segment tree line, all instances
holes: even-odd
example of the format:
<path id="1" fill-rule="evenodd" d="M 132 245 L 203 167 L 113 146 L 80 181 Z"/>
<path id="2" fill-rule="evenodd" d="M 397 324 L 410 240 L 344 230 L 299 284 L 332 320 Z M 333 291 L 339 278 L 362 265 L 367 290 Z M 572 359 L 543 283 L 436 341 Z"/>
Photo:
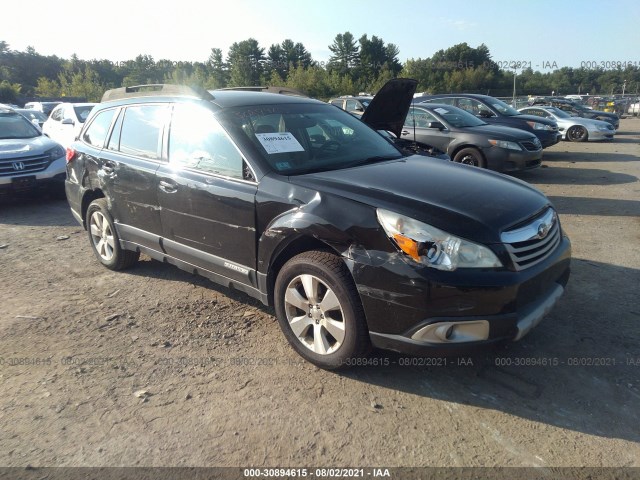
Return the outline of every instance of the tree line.
<path id="1" fill-rule="evenodd" d="M 399 47 L 376 36 L 362 35 L 358 40 L 349 32 L 337 34 L 329 48 L 331 55 L 327 62 L 315 61 L 302 43 L 287 39 L 264 50 L 254 38 L 233 43 L 225 56 L 220 48 L 212 48 L 209 57 L 201 62 L 156 60 L 151 56 L 142 54 L 131 60 L 116 62 L 104 59 L 83 60 L 74 55 L 68 59 L 38 54 L 32 46 L 23 51 L 14 51 L 6 41 L 0 41 L 0 102 L 16 103 L 36 97 L 81 97 L 91 101 L 99 101 L 104 91 L 115 87 L 155 83 L 175 83 L 199 86 L 208 89 L 242 86 L 275 85 L 297 89 L 313 97 L 325 100 L 334 96 L 364 92 L 375 93 L 387 80 L 400 76 L 414 78 L 419 81 L 418 90 L 433 93 L 463 92 L 507 96 L 512 95 L 514 71 L 492 60 L 488 47 L 483 44 L 475 48 L 463 43 L 438 51 L 432 57 L 411 59 L 402 64 L 399 60 Z M 605 95 L 620 93 L 624 83 L 627 93 L 637 93 L 640 82 L 640 67 L 636 65 L 621 65 L 611 69 L 562 67 L 544 72 L 534 71 L 529 63 L 515 69 L 517 94 L 549 95 L 552 91 L 557 94 L 582 93 Z"/>

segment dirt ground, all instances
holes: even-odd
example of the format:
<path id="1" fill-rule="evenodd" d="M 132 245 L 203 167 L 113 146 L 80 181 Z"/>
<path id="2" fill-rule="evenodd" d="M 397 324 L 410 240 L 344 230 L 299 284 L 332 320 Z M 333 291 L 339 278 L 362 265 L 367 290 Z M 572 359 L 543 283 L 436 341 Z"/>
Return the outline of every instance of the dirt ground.
<path id="1" fill-rule="evenodd" d="M 390 360 L 387 367 L 361 367 L 338 373 L 322 371 L 301 360 L 287 344 L 270 310 L 244 295 L 146 258 L 128 272 L 114 273 L 100 266 L 91 252 L 87 235 L 72 217 L 64 200 L 30 198 L 0 203 L 0 466 L 330 466 L 640 466 L 640 119 L 624 119 L 613 143 L 559 144 L 544 151 L 543 168 L 518 176 L 542 189 L 555 204 L 573 244 L 572 276 L 565 296 L 551 314 L 523 340 L 475 358 L 448 359 L 446 365 L 416 365 L 427 360 L 379 353 L 376 358 Z"/>

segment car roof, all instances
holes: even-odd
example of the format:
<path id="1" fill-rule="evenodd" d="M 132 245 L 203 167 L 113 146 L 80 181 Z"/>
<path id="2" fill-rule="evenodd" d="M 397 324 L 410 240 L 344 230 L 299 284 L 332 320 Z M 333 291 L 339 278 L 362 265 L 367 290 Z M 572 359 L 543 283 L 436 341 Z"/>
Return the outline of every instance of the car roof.
<path id="1" fill-rule="evenodd" d="M 183 86 L 167 84 L 163 85 L 151 85 L 151 87 L 161 87 L 154 90 L 134 90 L 138 88 L 147 86 L 127 87 L 106 91 L 101 102 L 101 110 L 106 107 L 139 103 L 194 101 L 205 102 L 216 106 L 221 109 L 242 106 L 288 104 L 316 104 L 327 105 L 323 102 L 302 96 L 280 93 L 271 93 L 249 89 L 204 90 L 191 89 Z"/>
<path id="2" fill-rule="evenodd" d="M 228 108 L 241 106 L 262 105 L 289 104 L 319 104 L 326 105 L 325 103 L 314 99 L 290 95 L 263 92 L 230 90 L 211 90 L 210 92 L 214 98 L 210 101 L 222 108 Z"/>
<path id="3" fill-rule="evenodd" d="M 458 93 L 451 93 L 449 94 L 437 94 L 427 95 L 416 97 L 416 99 L 425 98 L 423 99 L 438 98 L 462 97 L 466 98 L 489 99 L 496 98 L 486 95 L 480 94 Z"/>

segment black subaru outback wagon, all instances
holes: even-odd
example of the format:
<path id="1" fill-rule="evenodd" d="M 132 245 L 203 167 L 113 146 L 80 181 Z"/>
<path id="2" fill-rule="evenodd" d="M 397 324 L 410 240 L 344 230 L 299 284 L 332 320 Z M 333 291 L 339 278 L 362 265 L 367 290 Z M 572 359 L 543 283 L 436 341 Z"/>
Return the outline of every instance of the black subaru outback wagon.
<path id="1" fill-rule="evenodd" d="M 68 149 L 66 191 L 73 215 L 86 229 L 97 260 L 114 271 L 133 266 L 141 253 L 236 288 L 274 307 L 281 327 L 292 347 L 304 358 L 324 368 L 337 368 L 365 355 L 371 346 L 411 353 L 430 353 L 520 338 L 541 320 L 562 294 L 569 276 L 570 244 L 548 199 L 528 184 L 499 174 L 425 156 L 406 156 L 386 138 L 352 115 L 318 100 L 259 92 L 237 91 L 198 92 L 178 86 L 154 86 L 149 90 L 135 87 L 108 91 L 87 121 L 77 141 Z M 396 94 L 406 109 L 398 118 L 406 116 L 416 82 L 401 78 L 384 87 L 386 94 Z"/>

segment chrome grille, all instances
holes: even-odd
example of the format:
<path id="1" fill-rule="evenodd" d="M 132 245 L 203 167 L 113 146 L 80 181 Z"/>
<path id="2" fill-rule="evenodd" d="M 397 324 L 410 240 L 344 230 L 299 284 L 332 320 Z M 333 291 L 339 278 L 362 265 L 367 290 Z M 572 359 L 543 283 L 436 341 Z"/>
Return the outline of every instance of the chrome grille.
<path id="1" fill-rule="evenodd" d="M 50 155 L 39 155 L 37 156 L 32 156 L 4 159 L 0 159 L 0 176 L 10 176 L 33 173 L 39 172 L 45 170 L 51 161 Z"/>
<path id="2" fill-rule="evenodd" d="M 524 226 L 505 232 L 500 236 L 512 260 L 516 270 L 522 270 L 533 266 L 541 262 L 551 255 L 560 242 L 561 236 L 561 231 L 556 212 L 550 208 Z"/>

